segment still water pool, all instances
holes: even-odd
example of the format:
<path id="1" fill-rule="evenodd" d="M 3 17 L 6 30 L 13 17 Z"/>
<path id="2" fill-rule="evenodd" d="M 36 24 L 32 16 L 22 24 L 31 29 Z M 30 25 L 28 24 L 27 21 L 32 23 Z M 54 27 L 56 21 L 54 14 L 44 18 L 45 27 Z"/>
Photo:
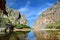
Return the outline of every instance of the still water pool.
<path id="1" fill-rule="evenodd" d="M 60 40 L 60 31 L 53 31 L 55 30 L 51 31 L 52 30 L 48 31 L 34 31 L 22 32 L 13 32 L 2 34 L 4 33 L 0 33 L 0 40 Z"/>

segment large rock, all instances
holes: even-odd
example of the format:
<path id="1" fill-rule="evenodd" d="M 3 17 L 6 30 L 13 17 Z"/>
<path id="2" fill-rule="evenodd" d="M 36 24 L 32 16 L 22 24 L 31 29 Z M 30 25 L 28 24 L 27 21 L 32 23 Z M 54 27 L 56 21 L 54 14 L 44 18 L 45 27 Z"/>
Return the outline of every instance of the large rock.
<path id="1" fill-rule="evenodd" d="M 60 19 L 60 2 L 58 2 L 53 5 L 53 6 L 42 13 L 35 22 L 33 26 L 33 28 L 39 28 L 37 29 L 45 28 L 47 24 L 52 23 L 56 22 L 54 21 L 59 21 Z"/>

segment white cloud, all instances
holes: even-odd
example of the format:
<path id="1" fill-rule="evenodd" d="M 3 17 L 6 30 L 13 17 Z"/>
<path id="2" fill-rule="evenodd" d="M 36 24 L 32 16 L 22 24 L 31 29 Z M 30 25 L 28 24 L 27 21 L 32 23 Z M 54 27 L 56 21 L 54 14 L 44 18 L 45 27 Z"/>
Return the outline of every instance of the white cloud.
<path id="1" fill-rule="evenodd" d="M 25 8 L 22 8 L 18 10 L 21 12 L 25 12 L 29 9 Z"/>
<path id="2" fill-rule="evenodd" d="M 44 10 L 43 8 L 43 10 L 37 9 L 36 10 L 31 8 L 31 9 L 28 8 L 30 3 L 32 2 L 28 1 L 26 5 L 25 6 L 25 7 L 19 9 L 19 10 L 22 14 L 25 13 L 26 15 L 26 17 L 29 22 L 30 23 L 35 21 L 32 20 L 36 20 L 40 14 L 48 8 L 47 6 Z M 52 5 L 52 4 L 47 2 L 48 7 L 49 6 Z"/>
<path id="3" fill-rule="evenodd" d="M 10 0 L 11 1 L 5 0 L 7 1 L 6 4 L 12 6 L 14 5 L 14 2 Z"/>
<path id="4" fill-rule="evenodd" d="M 26 12 L 28 9 L 28 7 L 31 2 L 29 1 L 27 1 L 27 5 L 26 3 L 25 7 L 19 9 L 19 11 L 24 12 Z"/>
<path id="5" fill-rule="evenodd" d="M 25 6 L 25 8 L 28 7 L 31 2 L 29 0 Z"/>
<path id="6" fill-rule="evenodd" d="M 54 4 L 47 2 L 48 7 L 49 6 L 52 6 Z"/>

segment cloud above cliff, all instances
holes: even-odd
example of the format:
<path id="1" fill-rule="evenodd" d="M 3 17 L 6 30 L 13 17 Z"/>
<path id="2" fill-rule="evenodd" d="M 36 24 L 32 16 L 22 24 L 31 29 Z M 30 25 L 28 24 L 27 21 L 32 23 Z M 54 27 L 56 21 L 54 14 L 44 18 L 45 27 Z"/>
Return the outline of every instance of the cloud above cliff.
<path id="1" fill-rule="evenodd" d="M 7 0 L 7 5 L 12 8 L 19 10 L 21 14 L 25 14 L 28 21 L 29 21 L 29 24 L 31 27 L 40 14 L 48 8 L 49 8 L 56 2 L 58 1 L 56 0 Z"/>

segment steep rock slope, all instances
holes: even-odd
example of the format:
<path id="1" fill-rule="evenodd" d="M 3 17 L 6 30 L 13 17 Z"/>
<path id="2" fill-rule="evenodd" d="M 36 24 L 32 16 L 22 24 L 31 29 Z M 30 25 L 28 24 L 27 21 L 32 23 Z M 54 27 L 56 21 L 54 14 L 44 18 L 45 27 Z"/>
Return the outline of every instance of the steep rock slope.
<path id="1" fill-rule="evenodd" d="M 35 22 L 33 26 L 33 28 L 39 28 L 37 29 L 45 28 L 47 24 L 52 23 L 56 22 L 54 21 L 59 21 L 60 19 L 60 2 L 56 2 L 53 6 L 42 13 Z"/>
<path id="2" fill-rule="evenodd" d="M 8 18 L 7 16 L 3 14 L 3 10 L 1 13 L 0 11 L 1 16 L 0 17 L 7 19 L 11 20 L 9 21 L 13 23 L 12 24 L 16 23 L 17 24 L 21 24 L 28 25 L 27 19 L 26 18 L 24 14 L 20 16 L 22 17 L 19 19 L 18 19 L 19 15 L 19 11 L 17 10 L 16 10 L 6 7 L 6 10 L 8 14 Z M 18 20 L 16 20 L 17 18 Z"/>
<path id="3" fill-rule="evenodd" d="M 20 15 L 20 12 L 17 10 L 12 9 L 6 6 L 6 0 L 0 0 L 0 3 L 1 5 L 0 5 L 0 27 L 2 27 L 2 26 L 6 26 L 6 24 L 9 24 L 10 23 L 10 24 L 13 24 L 16 23 L 17 25 L 23 24 L 26 25 L 27 24 L 27 21 L 26 21 L 27 19 L 21 15 Z M 23 19 L 23 21 L 21 19 Z M 22 18 L 20 19 L 20 18 Z M 21 20 L 21 21 L 20 20 Z M 20 23 L 21 22 L 21 23 Z"/>

